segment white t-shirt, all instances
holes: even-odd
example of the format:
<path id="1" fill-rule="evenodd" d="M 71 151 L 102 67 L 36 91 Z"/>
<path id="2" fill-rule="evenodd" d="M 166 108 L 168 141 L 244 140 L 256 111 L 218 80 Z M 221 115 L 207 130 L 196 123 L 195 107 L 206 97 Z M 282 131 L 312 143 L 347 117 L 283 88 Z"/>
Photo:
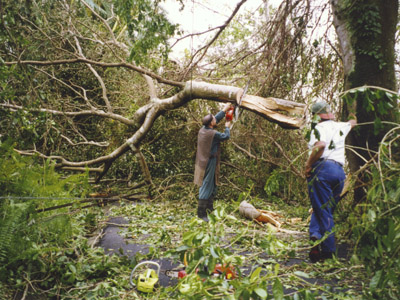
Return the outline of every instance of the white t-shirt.
<path id="1" fill-rule="evenodd" d="M 334 160 L 344 165 L 345 161 L 345 139 L 347 135 L 351 129 L 351 124 L 348 122 L 338 122 L 331 120 L 319 122 L 311 132 L 310 139 L 308 146 L 311 149 L 317 141 L 322 141 L 326 143 L 324 151 L 321 158 Z"/>

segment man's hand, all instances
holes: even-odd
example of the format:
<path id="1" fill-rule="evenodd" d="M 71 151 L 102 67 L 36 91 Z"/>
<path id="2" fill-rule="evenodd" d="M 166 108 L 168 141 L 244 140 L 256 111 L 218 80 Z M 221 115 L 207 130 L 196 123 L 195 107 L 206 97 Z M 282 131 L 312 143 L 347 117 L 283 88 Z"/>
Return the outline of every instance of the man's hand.
<path id="1" fill-rule="evenodd" d="M 311 176 L 312 166 L 322 155 L 325 149 L 326 145 L 326 143 L 322 141 L 319 141 L 315 143 L 313 147 L 310 155 L 306 163 L 305 168 L 305 175 L 306 177 L 310 177 Z"/>
<path id="2" fill-rule="evenodd" d="M 231 124 L 231 121 L 227 121 L 226 123 L 225 121 L 225 127 L 226 127 L 230 128 Z"/>
<path id="3" fill-rule="evenodd" d="M 229 103 L 226 103 L 223 109 L 223 110 L 225 113 L 231 108 L 232 104 L 228 102 Z"/>
<path id="4" fill-rule="evenodd" d="M 305 175 L 307 178 L 311 176 L 312 168 L 310 165 L 306 164 L 305 169 Z"/>
<path id="5" fill-rule="evenodd" d="M 349 121 L 347 121 L 351 124 L 351 128 L 354 128 L 357 124 L 357 118 L 355 114 L 354 113 L 350 113 L 349 116 Z"/>

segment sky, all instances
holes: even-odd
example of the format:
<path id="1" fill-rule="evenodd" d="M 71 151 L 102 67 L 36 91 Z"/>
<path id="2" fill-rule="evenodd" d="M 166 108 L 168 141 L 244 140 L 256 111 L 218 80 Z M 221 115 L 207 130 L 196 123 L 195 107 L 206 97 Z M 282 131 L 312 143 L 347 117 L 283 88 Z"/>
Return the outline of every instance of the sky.
<path id="1" fill-rule="evenodd" d="M 179 11 L 181 6 L 178 0 L 167 0 L 161 4 L 166 10 L 170 19 L 174 23 L 179 23 L 186 34 L 203 32 L 211 28 L 218 26 L 223 25 L 229 17 L 240 0 L 191 0 L 184 1 L 185 5 L 185 9 L 183 11 Z M 199 37 L 187 38 L 177 43 L 173 48 L 172 56 L 179 57 L 184 50 L 188 48 L 189 52 L 192 47 L 192 42 L 195 49 L 198 45 L 203 45 L 207 37 L 215 35 L 217 31 L 215 30 L 206 35 Z M 265 2 L 272 6 L 278 6 L 283 0 L 248 0 L 240 9 L 239 13 L 248 10 L 253 12 L 259 8 L 265 6 Z"/>

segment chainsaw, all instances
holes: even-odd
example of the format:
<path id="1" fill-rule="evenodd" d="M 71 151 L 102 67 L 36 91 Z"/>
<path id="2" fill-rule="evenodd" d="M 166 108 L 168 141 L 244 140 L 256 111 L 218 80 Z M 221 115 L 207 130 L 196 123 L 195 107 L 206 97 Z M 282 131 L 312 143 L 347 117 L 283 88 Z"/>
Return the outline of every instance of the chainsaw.
<path id="1" fill-rule="evenodd" d="M 133 287 L 136 287 L 137 290 L 141 292 L 148 293 L 153 292 L 154 290 L 155 285 L 157 284 L 159 280 L 160 266 L 158 263 L 150 261 L 145 261 L 136 265 L 134 269 L 132 271 L 130 277 L 130 282 Z M 153 265 L 157 267 L 157 270 L 149 268 L 148 268 L 142 273 L 137 276 L 136 284 L 134 281 L 134 274 L 137 269 L 143 265 Z"/>
<path id="2" fill-rule="evenodd" d="M 227 111 L 225 116 L 226 120 L 227 121 L 231 121 L 233 120 L 234 110 L 235 108 L 232 106 L 231 106 L 228 111 Z"/>
<path id="3" fill-rule="evenodd" d="M 247 92 L 250 81 L 248 81 L 242 93 L 238 102 L 235 106 L 230 108 L 226 113 L 226 121 L 232 121 L 234 116 L 235 119 L 235 123 L 238 120 L 240 112 L 239 110 L 242 103 L 242 101 L 245 96 Z M 230 128 L 231 130 L 233 126 L 233 123 Z"/>

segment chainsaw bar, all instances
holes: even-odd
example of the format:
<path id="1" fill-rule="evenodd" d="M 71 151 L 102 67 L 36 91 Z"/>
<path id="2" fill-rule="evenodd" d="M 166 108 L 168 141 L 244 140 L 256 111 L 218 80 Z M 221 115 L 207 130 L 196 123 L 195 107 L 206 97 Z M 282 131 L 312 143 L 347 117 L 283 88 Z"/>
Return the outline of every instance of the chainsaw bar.
<path id="1" fill-rule="evenodd" d="M 171 278 L 182 278 L 186 276 L 187 275 L 185 270 L 179 270 L 174 269 L 170 270 L 166 270 L 165 272 L 165 275 Z"/>
<path id="2" fill-rule="evenodd" d="M 178 272 L 180 271 L 172 270 L 166 270 L 165 273 L 166 276 L 173 278 L 178 278 Z"/>
<path id="3" fill-rule="evenodd" d="M 244 89 L 243 93 L 240 98 L 238 103 L 235 108 L 235 123 L 238 120 L 240 111 L 239 110 L 243 99 L 247 92 L 250 81 L 251 80 L 249 80 L 246 85 Z"/>

